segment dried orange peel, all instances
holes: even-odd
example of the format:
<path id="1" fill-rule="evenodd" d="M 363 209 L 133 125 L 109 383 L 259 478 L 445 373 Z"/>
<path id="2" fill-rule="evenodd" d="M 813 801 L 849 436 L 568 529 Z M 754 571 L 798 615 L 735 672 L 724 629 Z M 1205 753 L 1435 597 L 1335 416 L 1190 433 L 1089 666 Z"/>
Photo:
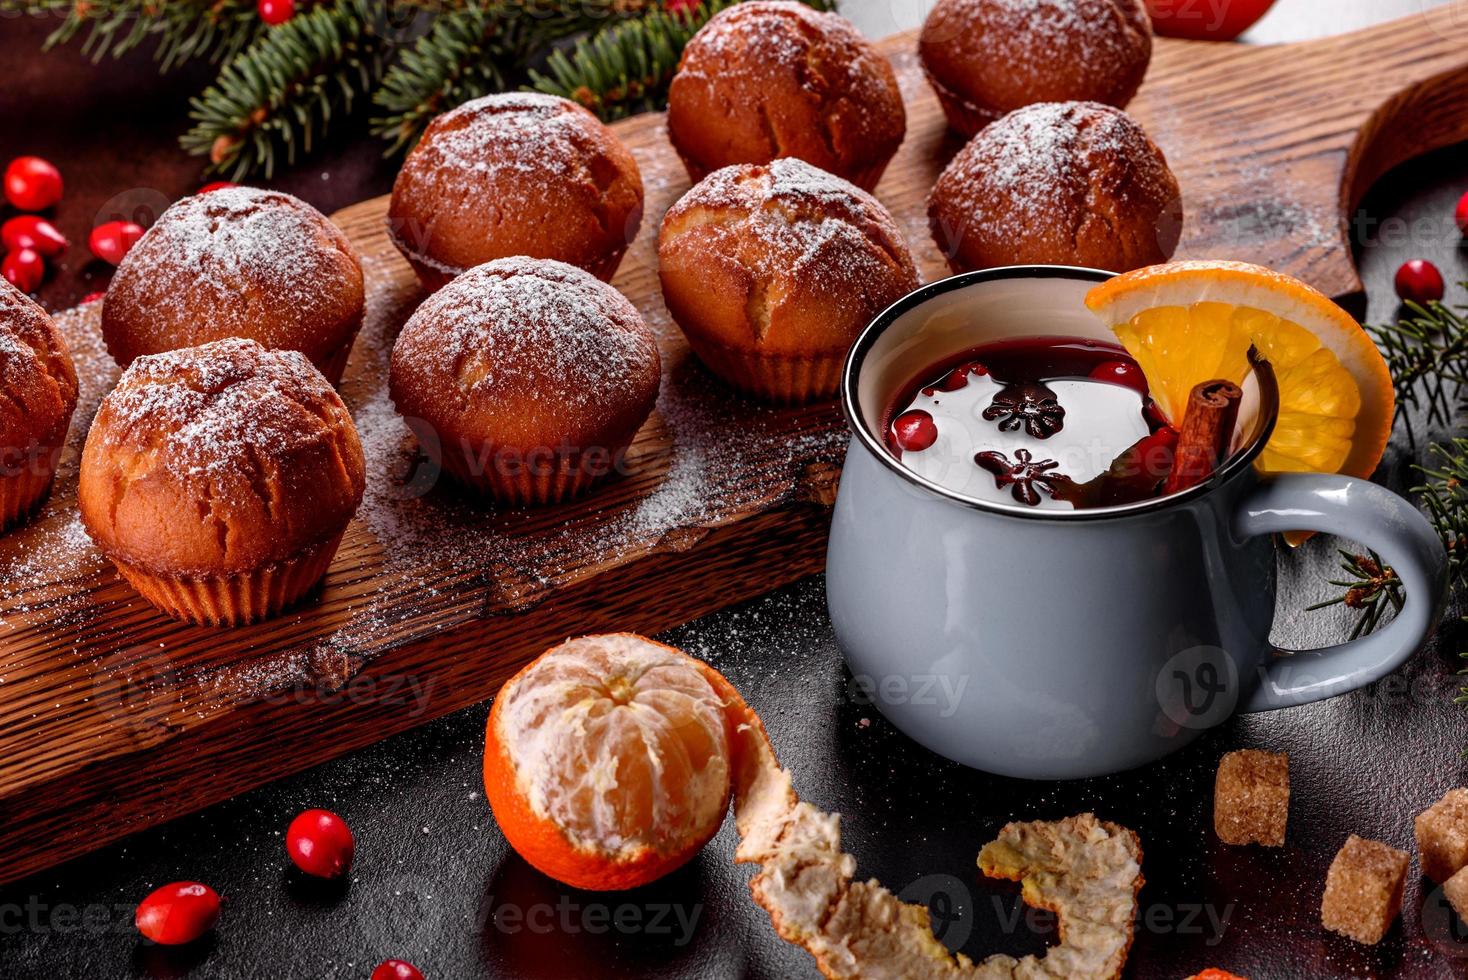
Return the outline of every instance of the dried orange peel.
<path id="1" fill-rule="evenodd" d="M 1085 814 L 1059 820 L 1009 823 L 979 854 L 978 867 L 988 876 L 1021 882 L 1024 902 L 1057 913 L 1061 942 L 1043 957 L 994 955 L 977 964 L 962 954 L 952 954 L 932 933 L 927 907 L 904 903 L 875 880 L 855 881 L 856 859 L 841 849 L 839 818 L 798 799 L 790 772 L 780 766 L 762 722 L 731 687 L 730 707 L 736 718 L 734 809 L 740 841 L 735 860 L 761 866 L 749 885 L 756 902 L 767 911 L 780 937 L 811 952 L 824 976 L 833 980 L 998 980 L 1053 977 L 1074 980 L 1108 980 L 1120 976 L 1133 936 L 1138 892 L 1142 885 L 1140 843 L 1132 831 Z"/>
<path id="2" fill-rule="evenodd" d="M 543 654 L 507 683 L 490 714 L 485 755 L 486 792 L 500 826 L 519 854 L 548 875 L 581 888 L 626 888 L 649 881 L 687 861 L 719 827 L 731 792 L 739 838 L 735 861 L 760 865 L 749 886 L 781 938 L 810 952 L 824 976 L 841 980 L 1005 980 L 1022 977 L 1109 980 L 1119 976 L 1132 940 L 1142 853 L 1134 833 L 1086 814 L 1060 820 L 1009 824 L 979 853 L 979 868 L 988 876 L 1020 881 L 1025 902 L 1058 914 L 1061 943 L 1041 957 L 992 956 L 979 963 L 951 953 L 933 935 L 926 907 L 904 903 L 875 880 L 855 881 L 856 860 L 841 849 L 839 818 L 798 799 L 790 772 L 780 766 L 763 724 L 726 678 L 706 663 L 632 633 L 571 640 Z"/>
<path id="3" fill-rule="evenodd" d="M 750 719 L 738 729 L 735 811 L 740 840 L 735 860 L 761 865 L 750 886 L 756 902 L 767 910 L 780 937 L 811 952 L 824 976 L 833 980 L 971 980 L 1047 977 L 1104 980 L 1119 977 L 1131 944 L 1139 890 L 1142 884 L 1140 847 L 1134 833 L 1086 814 L 1051 822 L 1010 823 L 980 852 L 979 867 L 988 876 L 1020 881 L 1025 902 L 1058 913 L 1061 942 L 1043 957 L 994 955 L 979 963 L 949 951 L 932 934 L 927 908 L 902 902 L 876 880 L 854 881 L 856 860 L 841 850 L 839 818 L 798 799 L 788 771 L 780 768 L 762 724 L 744 707 Z"/>

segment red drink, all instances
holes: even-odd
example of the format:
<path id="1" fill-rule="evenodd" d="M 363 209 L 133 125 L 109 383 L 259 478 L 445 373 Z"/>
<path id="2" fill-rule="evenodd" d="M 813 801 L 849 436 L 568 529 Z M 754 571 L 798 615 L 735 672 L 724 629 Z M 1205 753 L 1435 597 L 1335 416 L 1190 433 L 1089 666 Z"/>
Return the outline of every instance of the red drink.
<path id="1" fill-rule="evenodd" d="M 911 470 L 943 487 L 983 500 L 1047 509 L 1074 509 L 1130 503 L 1158 496 L 1172 464 L 1177 435 L 1151 402 L 1140 367 L 1120 346 L 1082 338 L 1040 337 L 1004 341 L 979 347 L 935 365 L 899 392 L 888 413 L 885 428 L 888 448 Z"/>

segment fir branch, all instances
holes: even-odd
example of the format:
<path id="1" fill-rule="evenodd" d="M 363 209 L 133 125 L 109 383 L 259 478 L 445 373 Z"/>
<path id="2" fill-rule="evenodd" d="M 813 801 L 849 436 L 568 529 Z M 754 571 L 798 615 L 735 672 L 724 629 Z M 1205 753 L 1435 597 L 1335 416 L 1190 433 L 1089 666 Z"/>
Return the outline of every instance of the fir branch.
<path id="1" fill-rule="evenodd" d="M 1462 437 L 1429 446 L 1429 456 L 1436 458 L 1437 466 L 1417 468 L 1427 480 L 1425 484 L 1414 489 L 1421 497 L 1429 519 L 1439 536 L 1448 557 L 1449 589 L 1454 589 L 1468 579 L 1468 440 Z"/>
<path id="2" fill-rule="evenodd" d="M 545 63 L 547 74 L 531 70 L 531 85 L 537 90 L 575 100 L 608 121 L 664 106 L 666 93 L 688 40 L 715 15 L 740 0 L 706 0 L 698 5 L 677 10 L 655 9 L 636 19 L 609 28 L 578 41 L 570 51 L 554 50 Z M 803 0 L 818 10 L 834 9 L 834 0 Z"/>
<path id="3" fill-rule="evenodd" d="M 1468 320 L 1462 308 L 1456 310 L 1436 301 L 1425 306 L 1410 301 L 1407 305 L 1412 315 L 1395 323 L 1367 328 L 1383 355 L 1392 376 L 1397 398 L 1397 419 L 1407 419 L 1411 435 L 1409 410 L 1426 405 L 1429 424 L 1447 425 L 1454 405 L 1468 382 Z"/>
<path id="4" fill-rule="evenodd" d="M 1366 556 L 1339 550 L 1342 567 L 1348 578 L 1328 580 L 1328 584 L 1345 590 L 1342 594 L 1307 607 L 1307 611 L 1315 611 L 1337 605 L 1343 605 L 1360 613 L 1348 638 L 1354 639 L 1373 630 L 1379 625 L 1388 609 L 1398 612 L 1402 607 L 1404 598 L 1399 578 L 1394 569 L 1383 564 L 1379 556 L 1373 551 Z"/>
<path id="5" fill-rule="evenodd" d="M 548 75 L 531 70 L 531 84 L 537 90 L 575 100 L 608 121 L 660 107 L 687 41 L 713 16 L 739 0 L 708 0 L 675 13 L 660 9 L 578 41 L 569 53 L 559 50 L 552 52 L 545 65 Z"/>
<path id="6" fill-rule="evenodd" d="M 621 18 L 640 11 L 648 0 L 477 0 L 438 16 L 429 31 L 404 53 L 387 74 L 372 101 L 383 112 L 372 120 L 373 132 L 391 141 L 386 156 L 411 147 L 433 116 L 474 98 L 511 87 L 519 83 L 530 60 L 559 38 L 605 26 L 609 19 Z"/>
<path id="7" fill-rule="evenodd" d="M 287 163 L 294 163 L 298 152 L 310 153 L 314 140 L 352 108 L 353 100 L 380 81 L 393 46 L 379 19 L 385 7 L 367 0 L 334 0 L 269 31 L 224 67 L 215 83 L 191 102 L 194 127 L 179 140 L 187 152 L 210 157 L 209 171 L 237 179 L 253 173 L 273 174 L 278 153 L 284 149 Z"/>
<path id="8" fill-rule="evenodd" d="M 148 40 L 157 40 L 153 55 L 165 73 L 190 59 L 205 58 L 217 62 L 233 57 L 265 29 L 256 9 L 255 0 L 0 0 L 0 12 L 16 11 L 35 15 L 62 14 L 63 20 L 44 42 L 47 50 L 82 37 L 81 52 L 96 62 L 110 55 L 117 58 Z"/>
<path id="9" fill-rule="evenodd" d="M 1426 482 L 1411 489 L 1421 500 L 1429 521 L 1440 538 L 1449 560 L 1448 589 L 1453 590 L 1468 580 L 1468 439 L 1457 438 L 1445 443 L 1433 443 L 1427 453 L 1438 462 L 1436 466 L 1416 467 Z M 1359 613 L 1351 633 L 1352 639 L 1374 630 L 1384 619 L 1387 611 L 1400 611 L 1404 597 L 1398 574 L 1374 552 L 1364 555 L 1340 551 L 1345 579 L 1330 580 L 1329 584 L 1345 590 L 1339 595 L 1308 607 L 1311 611 L 1341 604 Z"/>
<path id="10" fill-rule="evenodd" d="M 1409 301 L 1406 305 L 1411 315 L 1394 323 L 1367 328 L 1387 362 L 1396 394 L 1396 420 L 1406 420 L 1408 435 L 1412 437 L 1412 411 L 1425 407 L 1428 425 L 1447 426 L 1468 382 L 1468 308 L 1451 308 L 1438 301 L 1424 305 Z M 1468 541 L 1468 440 L 1459 438 L 1429 445 L 1427 452 L 1439 465 L 1417 468 L 1427 482 L 1414 488 L 1450 557 L 1450 588 L 1466 579 L 1464 559 Z M 1343 592 L 1307 608 L 1314 610 L 1342 604 L 1359 612 L 1351 634 L 1353 638 L 1375 629 L 1390 611 L 1402 608 L 1401 583 L 1392 567 L 1382 565 L 1377 555 L 1341 552 L 1346 578 L 1328 581 Z"/>

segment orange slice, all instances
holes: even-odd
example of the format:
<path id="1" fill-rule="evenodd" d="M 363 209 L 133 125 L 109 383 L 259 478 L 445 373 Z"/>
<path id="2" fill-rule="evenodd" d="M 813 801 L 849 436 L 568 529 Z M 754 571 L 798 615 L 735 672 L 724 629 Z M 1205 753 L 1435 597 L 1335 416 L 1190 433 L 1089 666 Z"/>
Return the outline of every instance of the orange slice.
<path id="1" fill-rule="evenodd" d="M 1257 464 L 1265 471 L 1339 472 L 1368 479 L 1382 457 L 1392 426 L 1396 400 L 1389 370 L 1371 338 L 1353 318 L 1322 293 L 1297 279 L 1252 264 L 1222 261 L 1181 261 L 1145 268 L 1116 277 L 1091 290 L 1086 304 L 1111 328 L 1145 373 L 1158 407 L 1177 425 L 1193 385 L 1216 378 L 1242 382 L 1248 372 L 1247 351 L 1252 343 L 1272 365 L 1279 383 L 1281 406 L 1277 428 Z"/>

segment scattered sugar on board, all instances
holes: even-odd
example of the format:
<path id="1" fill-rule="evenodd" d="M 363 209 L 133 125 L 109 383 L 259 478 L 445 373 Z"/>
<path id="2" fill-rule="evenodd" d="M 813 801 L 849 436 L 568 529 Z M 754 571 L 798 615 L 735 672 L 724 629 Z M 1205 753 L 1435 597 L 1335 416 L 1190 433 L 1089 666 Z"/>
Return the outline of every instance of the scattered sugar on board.
<path id="1" fill-rule="evenodd" d="M 24 537 L 11 533 L 0 539 L 0 634 L 22 628 L 33 628 L 59 634 L 84 624 L 95 613 L 86 579 L 106 570 L 106 562 L 88 538 L 76 508 L 75 487 L 81 447 L 99 402 L 121 373 L 103 345 L 96 321 L 95 303 L 90 314 L 74 311 L 59 316 L 56 321 L 70 348 L 79 384 L 78 403 L 50 496 L 28 523 Z"/>
<path id="2" fill-rule="evenodd" d="M 465 573 L 502 597 L 521 591 L 528 602 L 585 565 L 646 552 L 682 530 L 700 528 L 740 508 L 761 505 L 776 484 L 792 488 L 802 466 L 813 460 L 839 462 L 847 438 L 836 421 L 791 438 L 782 413 L 730 396 L 689 357 L 672 358 L 652 425 L 661 425 L 671 448 L 654 452 L 647 463 L 661 477 L 648 492 L 622 507 L 597 507 L 597 494 L 568 508 L 565 522 L 527 532 L 519 529 L 536 513 L 499 513 L 442 485 L 421 490 L 412 480 L 421 467 L 413 439 L 387 397 L 385 369 L 395 325 L 385 316 L 370 317 L 357 346 L 359 386 L 346 395 L 368 459 L 368 483 L 359 518 L 381 545 L 383 556 L 378 585 L 351 609 L 344 623 L 310 649 L 248 658 L 185 683 L 200 685 L 189 700 L 195 705 L 224 705 L 241 697 L 262 696 L 320 674 L 310 657 L 318 652 L 371 653 L 385 643 L 424 635 L 446 625 L 424 614 L 446 598 L 441 582 Z M 54 493 L 23 535 L 0 539 L 0 631 L 35 628 L 70 644 L 85 639 L 93 648 L 78 653 L 109 654 L 131 641 L 99 631 L 96 580 L 111 581 L 112 571 L 85 533 L 75 507 L 76 469 L 82 442 L 101 399 L 120 374 L 100 341 L 96 303 L 58 318 L 72 348 L 82 391 Z M 393 302 L 395 258 L 366 258 L 370 307 Z M 666 350 L 678 331 L 660 305 L 647 319 Z M 762 469 L 777 479 L 751 480 L 748 474 Z M 126 608 L 143 601 L 130 595 Z"/>

